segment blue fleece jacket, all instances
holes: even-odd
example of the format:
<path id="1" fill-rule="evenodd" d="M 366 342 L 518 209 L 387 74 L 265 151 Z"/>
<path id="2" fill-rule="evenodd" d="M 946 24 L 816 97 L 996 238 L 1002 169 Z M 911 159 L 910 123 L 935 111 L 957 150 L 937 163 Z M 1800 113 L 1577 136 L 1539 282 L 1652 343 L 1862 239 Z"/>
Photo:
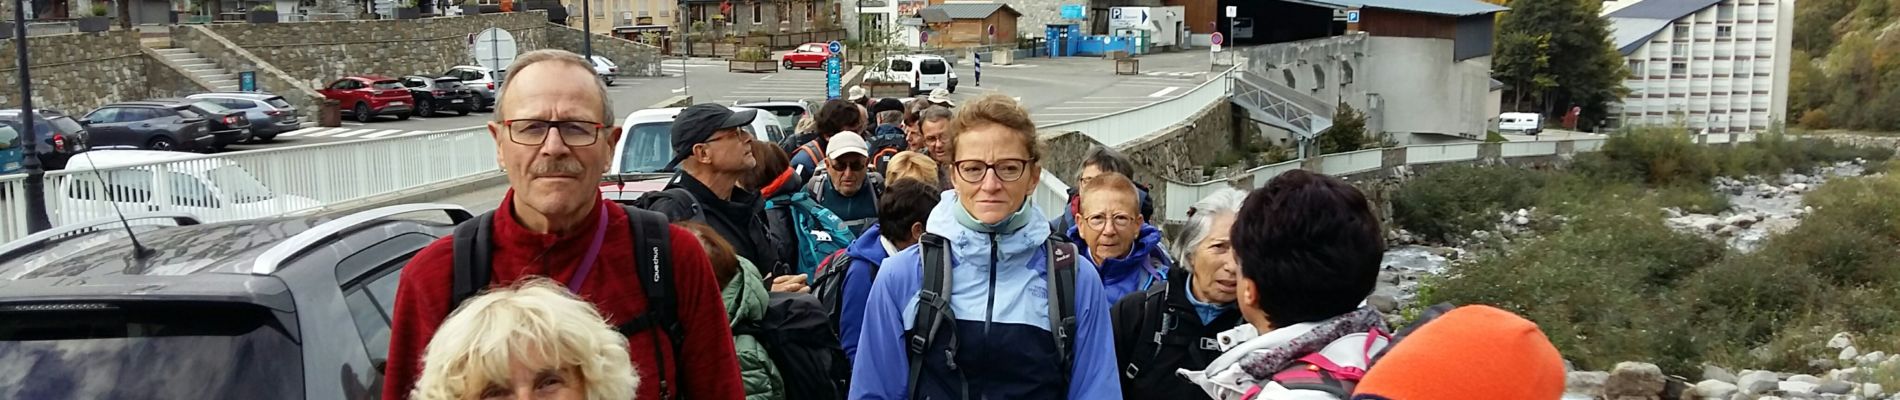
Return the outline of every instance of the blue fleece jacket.
<path id="1" fill-rule="evenodd" d="M 1111 306 L 1123 297 L 1131 293 L 1140 293 L 1157 284 L 1165 284 L 1168 271 L 1172 263 L 1161 244 L 1162 234 L 1159 229 L 1149 224 L 1143 223 L 1128 253 L 1121 257 L 1107 260 L 1100 265 L 1100 273 L 1106 297 L 1106 304 Z M 1090 260 L 1095 259 L 1079 231 L 1079 227 L 1071 227 L 1067 233 L 1071 241 L 1078 244 L 1080 256 Z"/>
<path id="2" fill-rule="evenodd" d="M 912 328 L 919 305 L 918 294 L 922 281 L 921 246 L 913 246 L 885 259 L 867 299 L 854 365 L 850 399 L 908 399 L 912 384 L 918 385 L 921 397 L 954 398 L 966 387 L 968 398 L 1013 399 L 1122 399 L 1107 303 L 1076 301 L 1077 325 L 1072 351 L 1073 361 L 1069 374 L 1061 374 L 1049 322 L 1046 242 L 1050 234 L 1048 219 L 1036 212 L 1018 213 L 1029 221 L 1010 232 L 982 233 L 958 223 L 956 215 L 964 214 L 953 190 L 945 193 L 926 223 L 926 231 L 948 238 L 952 258 L 950 312 L 956 319 L 926 352 L 924 373 L 917 382 L 909 382 L 909 356 L 904 333 Z M 1076 257 L 1076 299 L 1092 299 L 1104 297 L 1097 269 L 1086 257 Z M 956 345 L 955 359 L 948 359 L 946 347 Z"/>
<path id="3" fill-rule="evenodd" d="M 872 289 L 872 284 L 875 276 L 873 271 L 889 256 L 881 240 L 881 229 L 879 225 L 872 225 L 847 248 L 845 254 L 853 261 L 846 272 L 841 302 L 841 314 L 839 318 L 841 345 L 848 358 L 854 358 L 857 352 L 859 337 L 862 327 L 866 301 Z"/>

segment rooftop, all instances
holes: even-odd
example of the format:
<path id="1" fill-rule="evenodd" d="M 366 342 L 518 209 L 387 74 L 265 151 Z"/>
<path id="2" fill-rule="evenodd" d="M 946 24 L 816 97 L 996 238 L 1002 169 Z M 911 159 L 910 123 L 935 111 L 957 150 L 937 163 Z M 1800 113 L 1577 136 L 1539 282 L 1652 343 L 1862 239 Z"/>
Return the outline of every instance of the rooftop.
<path id="1" fill-rule="evenodd" d="M 1629 55 L 1653 38 L 1674 21 L 1688 16 L 1719 3 L 1722 0 L 1644 0 L 1609 12 L 1605 16 L 1611 23 L 1612 34 L 1619 52 L 1625 55 Z"/>
<path id="2" fill-rule="evenodd" d="M 988 18 L 999 10 L 1004 10 L 1016 16 L 1023 15 L 1006 4 L 998 3 L 945 3 L 924 8 L 919 11 L 919 15 L 928 23 L 939 23 L 957 19 L 981 19 Z"/>

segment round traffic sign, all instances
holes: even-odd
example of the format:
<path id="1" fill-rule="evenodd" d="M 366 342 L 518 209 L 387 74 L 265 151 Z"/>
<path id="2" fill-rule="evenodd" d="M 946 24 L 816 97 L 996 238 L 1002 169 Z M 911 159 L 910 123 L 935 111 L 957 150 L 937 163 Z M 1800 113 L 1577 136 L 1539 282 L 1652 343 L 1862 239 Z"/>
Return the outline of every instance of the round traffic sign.
<path id="1" fill-rule="evenodd" d="M 1224 35 L 1219 32 L 1215 32 L 1211 34 L 1211 43 L 1214 45 L 1219 45 L 1223 44 L 1224 40 Z"/>
<path id="2" fill-rule="evenodd" d="M 828 43 L 828 50 L 833 53 L 837 53 L 841 51 L 843 47 L 842 43 L 834 40 Z"/>

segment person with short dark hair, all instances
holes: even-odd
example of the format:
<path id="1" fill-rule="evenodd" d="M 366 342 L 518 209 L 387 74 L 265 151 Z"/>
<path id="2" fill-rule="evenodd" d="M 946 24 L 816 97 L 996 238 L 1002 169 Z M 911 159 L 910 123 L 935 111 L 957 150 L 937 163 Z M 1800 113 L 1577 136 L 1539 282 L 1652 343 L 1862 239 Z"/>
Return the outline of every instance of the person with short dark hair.
<path id="1" fill-rule="evenodd" d="M 1350 387 L 1333 387 L 1356 381 L 1374 356 L 1389 343 L 1384 317 L 1363 302 L 1376 285 L 1385 246 L 1379 221 L 1362 191 L 1336 178 L 1297 169 L 1279 175 L 1248 196 L 1234 222 L 1231 237 L 1241 275 L 1237 288 L 1239 308 L 1246 324 L 1218 335 L 1224 353 L 1201 371 L 1181 370 L 1181 374 L 1216 399 L 1340 399 Z"/>
<path id="2" fill-rule="evenodd" d="M 862 132 L 866 119 L 863 108 L 853 103 L 841 100 L 831 100 L 824 103 L 817 115 L 815 131 L 801 134 L 791 142 L 795 147 L 784 149 L 791 158 L 791 164 L 798 177 L 800 182 L 808 182 L 813 176 L 823 172 L 819 169 L 825 161 L 830 138 L 842 132 Z"/>
<path id="3" fill-rule="evenodd" d="M 951 139 L 948 130 L 952 120 L 957 115 L 949 108 L 941 106 L 930 106 L 920 113 L 919 131 L 920 141 L 925 146 L 915 149 L 932 157 L 940 167 L 938 180 L 945 190 L 952 189 L 953 183 L 949 175 L 952 163 L 947 148 Z"/>
<path id="4" fill-rule="evenodd" d="M 863 321 L 864 303 L 870 292 L 880 264 L 891 255 L 916 243 L 923 234 L 925 221 L 933 208 L 941 198 L 936 187 L 914 179 L 904 179 L 891 184 L 877 203 L 879 223 L 870 227 L 843 254 L 852 259 L 845 276 L 839 325 L 843 349 L 848 357 L 855 357 Z"/>
<path id="5" fill-rule="evenodd" d="M 1068 201 L 1069 211 L 1060 217 L 1056 222 L 1055 228 L 1059 231 L 1066 231 L 1076 226 L 1075 215 L 1080 213 L 1081 201 L 1078 189 L 1086 185 L 1097 176 L 1109 173 L 1119 174 L 1131 180 L 1135 177 L 1133 163 L 1119 152 L 1101 145 L 1092 145 L 1085 155 L 1075 181 L 1068 191 Z M 1141 221 L 1146 222 L 1152 219 L 1153 207 L 1148 188 L 1136 182 Z"/>

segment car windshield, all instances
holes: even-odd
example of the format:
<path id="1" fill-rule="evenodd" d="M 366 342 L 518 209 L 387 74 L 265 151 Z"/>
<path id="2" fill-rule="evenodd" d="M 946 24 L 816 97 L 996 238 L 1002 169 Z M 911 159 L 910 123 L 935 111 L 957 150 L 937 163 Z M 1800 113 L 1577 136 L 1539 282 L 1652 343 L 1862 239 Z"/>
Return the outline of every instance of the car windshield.
<path id="1" fill-rule="evenodd" d="M 84 129 L 78 122 L 71 118 L 62 116 L 63 117 L 59 117 L 52 118 L 48 121 L 60 132 L 67 133 L 77 133 Z"/>
<path id="2" fill-rule="evenodd" d="M 378 81 L 371 84 L 372 88 L 384 90 L 396 90 L 404 88 L 400 82 L 395 80 L 388 80 L 386 81 Z"/>
<path id="3" fill-rule="evenodd" d="M 255 306 L 224 303 L 163 303 L 157 304 L 59 303 L 28 306 L 0 306 L 0 364 L 19 368 L 0 368 L 0 398 L 39 399 L 74 398 L 107 399 L 282 399 L 303 397 L 302 364 L 299 346 L 271 310 Z"/>
<path id="4" fill-rule="evenodd" d="M 270 106 L 280 109 L 288 109 L 293 106 L 284 99 L 280 97 L 273 97 L 265 100 Z"/>
<path id="5" fill-rule="evenodd" d="M 203 118 L 203 116 L 189 109 L 182 108 L 180 109 L 174 109 L 181 117 L 186 118 Z"/>
<path id="6" fill-rule="evenodd" d="M 943 60 L 931 59 L 927 59 L 919 63 L 920 65 L 919 69 L 922 74 L 928 74 L 932 75 L 945 73 L 946 69 L 946 65 Z"/>
<path id="7" fill-rule="evenodd" d="M 672 122 L 653 122 L 636 125 L 626 133 L 622 148 L 620 173 L 650 173 L 659 172 L 672 158 L 670 129 Z"/>
<path id="8" fill-rule="evenodd" d="M 271 190 L 246 170 L 236 165 L 227 165 L 206 171 L 206 176 L 214 186 L 222 190 L 227 197 L 234 203 L 249 203 L 268 200 L 275 198 Z"/>
<path id="9" fill-rule="evenodd" d="M 790 131 L 795 129 L 797 122 L 804 113 L 804 108 L 796 106 L 748 106 L 771 112 L 777 123 L 783 130 Z"/>
<path id="10" fill-rule="evenodd" d="M 221 114 L 230 111 L 230 109 L 216 103 L 205 101 L 200 101 L 193 103 L 193 106 L 210 113 L 216 113 Z"/>

